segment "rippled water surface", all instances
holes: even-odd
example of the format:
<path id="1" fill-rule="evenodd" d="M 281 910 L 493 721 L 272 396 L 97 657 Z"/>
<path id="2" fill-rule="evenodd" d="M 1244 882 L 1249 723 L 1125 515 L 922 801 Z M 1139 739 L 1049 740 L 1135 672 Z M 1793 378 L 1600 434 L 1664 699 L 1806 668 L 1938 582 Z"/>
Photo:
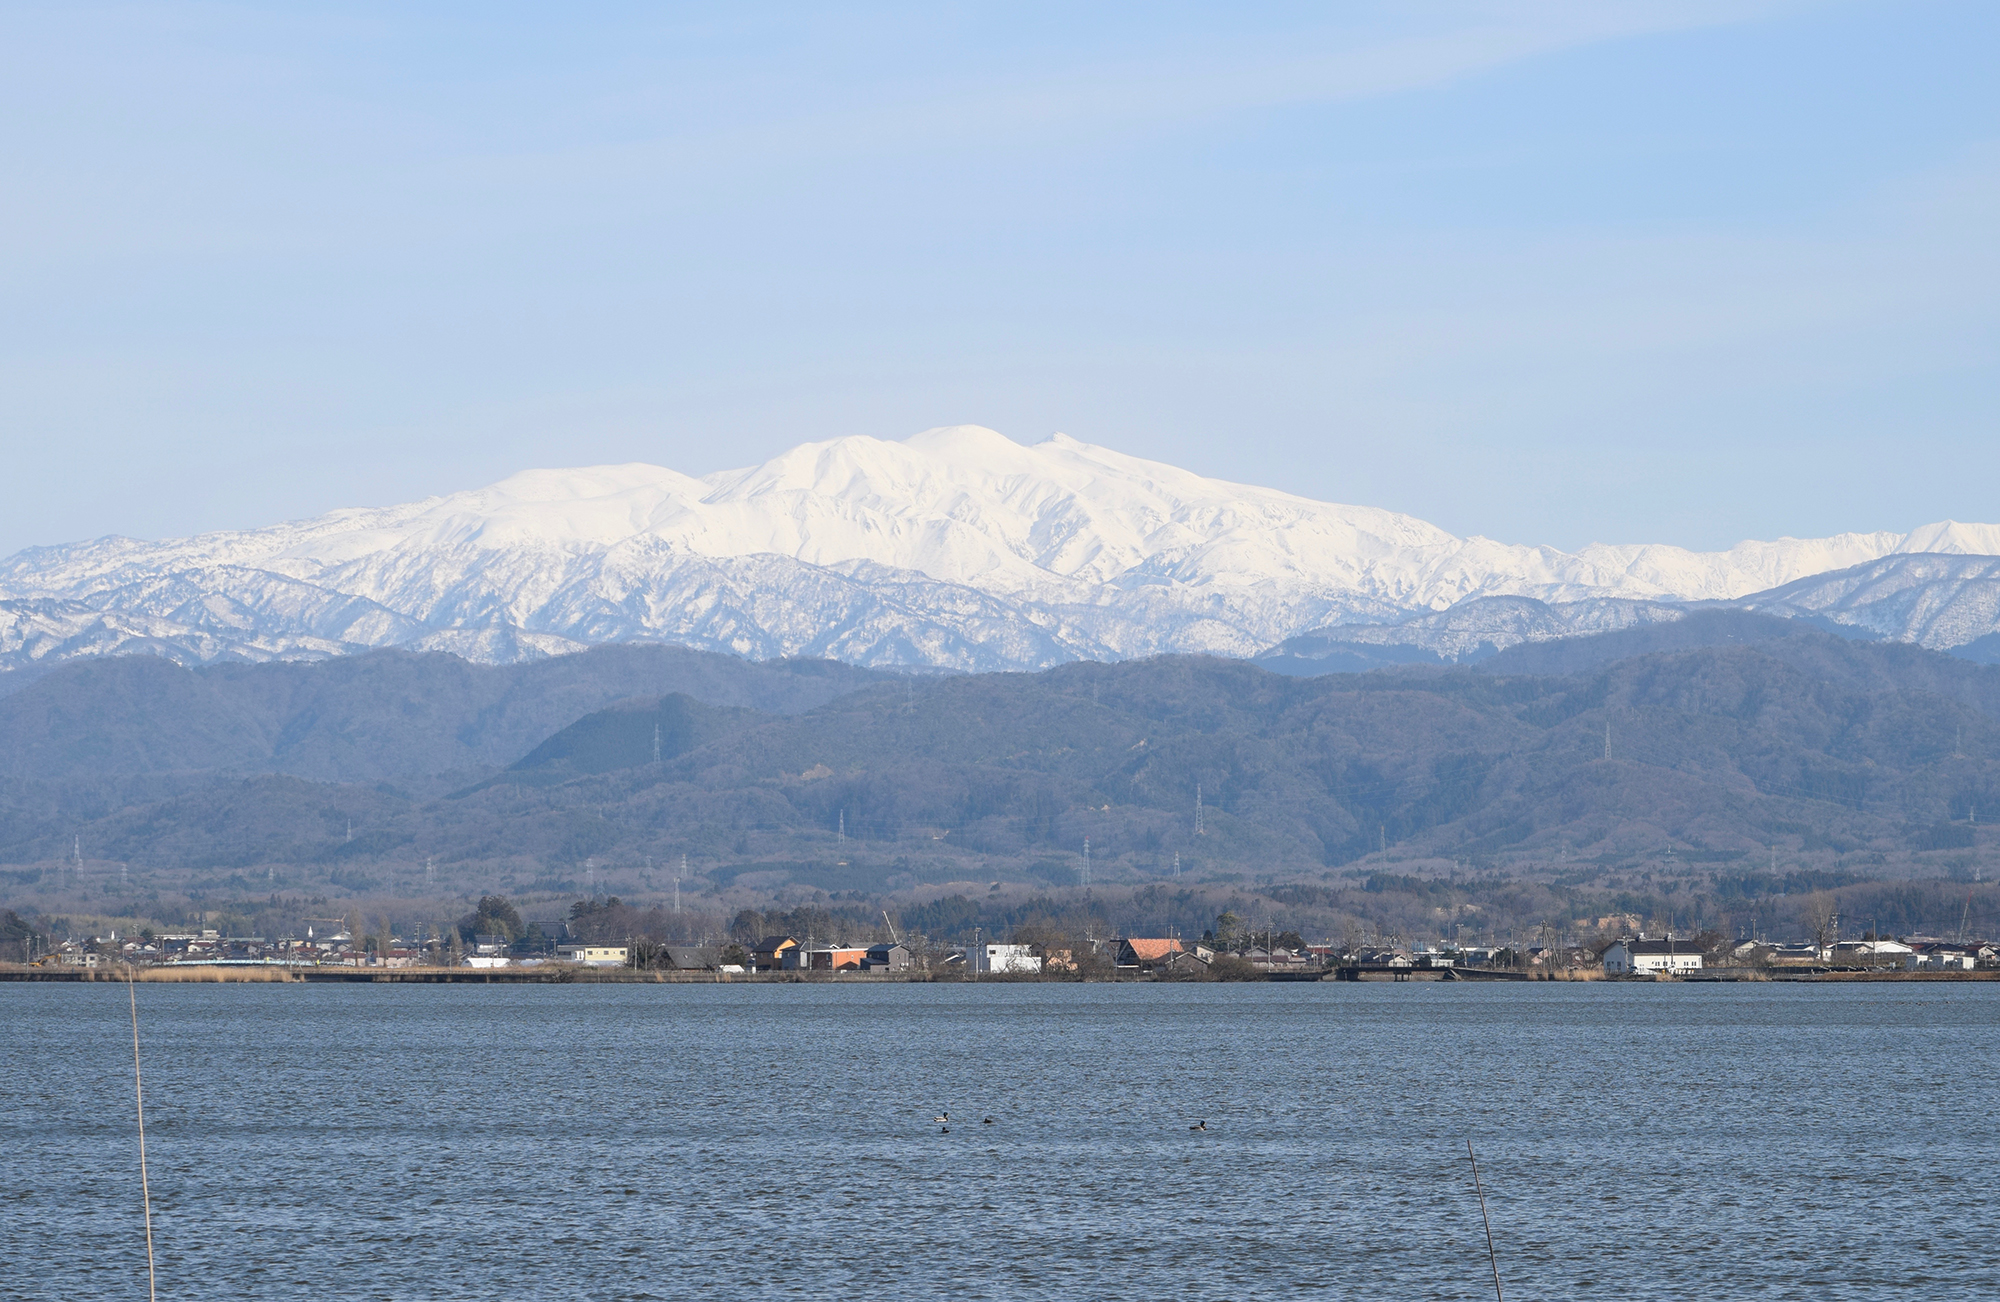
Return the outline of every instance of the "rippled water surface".
<path id="1" fill-rule="evenodd" d="M 1130 1298 L 1491 1298 L 1493 1285 L 1463 1145 L 1476 1143 L 1508 1298 L 2000 1297 L 2000 1215 L 1992 1198 L 2000 989 L 1991 986 L 1324 985 L 405 986 L 139 986 L 161 1296 L 371 1298 Z M 0 1296 L 98 1298 L 145 1296 L 125 989 L 112 985 L 0 985 Z"/>

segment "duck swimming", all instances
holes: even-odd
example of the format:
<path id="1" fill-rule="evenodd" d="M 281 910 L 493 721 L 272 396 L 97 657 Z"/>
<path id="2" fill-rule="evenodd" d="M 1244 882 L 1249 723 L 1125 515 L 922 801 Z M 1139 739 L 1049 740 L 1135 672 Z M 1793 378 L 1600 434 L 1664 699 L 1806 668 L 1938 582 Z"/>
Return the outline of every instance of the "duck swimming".
<path id="1" fill-rule="evenodd" d="M 1192 1131 L 1201 1131 L 1205 1132 L 1208 1128 L 1205 1119 L 1188 1127 Z"/>

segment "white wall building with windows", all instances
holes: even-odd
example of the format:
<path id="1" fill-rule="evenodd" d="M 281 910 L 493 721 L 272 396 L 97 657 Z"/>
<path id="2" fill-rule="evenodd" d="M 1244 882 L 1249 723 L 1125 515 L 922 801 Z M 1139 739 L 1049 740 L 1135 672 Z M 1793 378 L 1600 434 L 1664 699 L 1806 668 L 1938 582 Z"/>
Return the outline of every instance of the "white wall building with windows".
<path id="1" fill-rule="evenodd" d="M 574 944 L 565 944 L 557 947 L 557 956 L 560 961 L 599 967 L 622 967 L 628 962 L 629 947 L 625 946 Z"/>
<path id="2" fill-rule="evenodd" d="M 985 944 L 968 946 L 964 954 L 968 971 L 984 973 L 1039 973 L 1042 969 L 1042 959 L 1032 953 L 1030 946 L 1019 944 Z"/>
<path id="3" fill-rule="evenodd" d="M 1689 941 L 1624 939 L 1616 942 L 1603 953 L 1603 964 L 1606 975 L 1639 975 L 1665 972 L 1670 974 L 1699 970 L 1702 966 L 1702 952 Z"/>

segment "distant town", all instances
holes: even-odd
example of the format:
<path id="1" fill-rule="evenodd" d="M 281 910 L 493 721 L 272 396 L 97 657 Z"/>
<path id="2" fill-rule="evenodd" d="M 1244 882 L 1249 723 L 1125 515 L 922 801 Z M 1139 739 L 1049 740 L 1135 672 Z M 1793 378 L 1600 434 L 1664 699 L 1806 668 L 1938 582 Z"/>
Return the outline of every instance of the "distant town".
<path id="1" fill-rule="evenodd" d="M 1434 941 L 1310 942 L 1294 932 L 1253 933 L 1227 912 L 1197 939 L 1179 936 L 1065 937 L 1025 934 L 989 939 L 981 932 L 949 940 L 899 934 L 885 913 L 883 935 L 836 939 L 780 933 L 741 935 L 714 943 L 675 944 L 634 936 L 608 940 L 579 925 L 606 908 L 580 900 L 566 916 L 524 919 L 502 898 L 488 897 L 457 926 L 431 926 L 414 935 L 360 934 L 337 918 L 283 937 L 229 935 L 211 928 L 58 938 L 40 936 L 9 912 L 4 919 L 14 974 L 76 975 L 130 971 L 159 975 L 236 972 L 365 978 L 427 975 L 435 979 L 633 978 L 772 979 L 856 978 L 1210 981 L 1691 980 L 2000 975 L 2000 943 L 1922 935 L 1838 938 L 1836 920 L 1815 939 L 1792 943 L 1699 934 L 1657 934 L 1614 924 L 1590 943 L 1495 946 Z"/>

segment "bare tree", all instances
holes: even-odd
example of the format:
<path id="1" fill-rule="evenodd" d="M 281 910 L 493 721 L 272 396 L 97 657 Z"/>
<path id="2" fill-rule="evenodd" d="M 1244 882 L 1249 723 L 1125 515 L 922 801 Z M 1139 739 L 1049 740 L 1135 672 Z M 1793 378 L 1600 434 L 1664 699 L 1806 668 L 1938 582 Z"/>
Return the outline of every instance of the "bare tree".
<path id="1" fill-rule="evenodd" d="M 1816 950 L 1822 958 L 1829 956 L 1831 947 L 1837 937 L 1838 913 L 1838 901 L 1831 893 L 1822 891 L 1805 897 L 1799 905 L 1799 917 Z"/>

